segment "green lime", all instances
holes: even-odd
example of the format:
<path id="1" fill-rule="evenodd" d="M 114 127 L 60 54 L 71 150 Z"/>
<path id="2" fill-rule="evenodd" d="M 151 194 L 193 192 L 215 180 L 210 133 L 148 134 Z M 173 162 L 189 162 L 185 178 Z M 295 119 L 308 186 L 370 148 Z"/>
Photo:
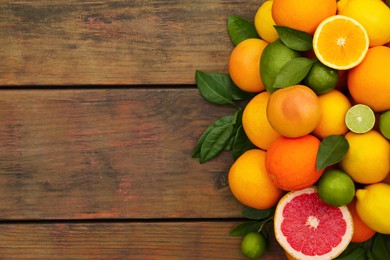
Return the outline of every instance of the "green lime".
<path id="1" fill-rule="evenodd" d="M 373 111 L 369 106 L 362 104 L 358 104 L 353 106 L 347 111 L 345 118 L 346 125 L 349 130 L 355 133 L 359 133 L 359 134 L 368 132 L 369 131 L 374 127 L 375 121 L 375 115 Z"/>
<path id="2" fill-rule="evenodd" d="M 324 94 L 331 91 L 336 87 L 338 80 L 338 74 L 337 70 L 330 68 L 323 64 L 318 61 L 313 64 L 313 65 L 309 72 L 303 81 L 303 84 L 311 88 L 317 95 Z"/>
<path id="3" fill-rule="evenodd" d="M 241 250 L 243 254 L 247 257 L 251 259 L 256 259 L 263 255 L 265 251 L 266 247 L 266 241 L 265 237 L 261 234 L 257 232 L 251 232 L 247 234 L 246 234 L 242 240 L 241 243 Z"/>
<path id="4" fill-rule="evenodd" d="M 289 48 L 279 39 L 269 44 L 265 47 L 261 56 L 260 63 L 260 75 L 263 83 L 267 91 L 271 93 L 277 89 L 272 88 L 276 77 L 279 72 L 284 65 L 291 60 L 300 56 L 299 52 L 296 51 Z"/>
<path id="5" fill-rule="evenodd" d="M 390 140 L 390 110 L 387 111 L 383 113 L 382 113 L 379 119 L 379 127 L 380 131 L 384 137 Z"/>
<path id="6" fill-rule="evenodd" d="M 332 206 L 341 206 L 349 204 L 353 200 L 355 193 L 355 186 L 353 181 L 351 177 L 346 173 L 340 170 L 336 169 L 330 169 L 325 171 L 319 180 L 317 184 L 317 192 L 320 198 L 326 203 Z"/>

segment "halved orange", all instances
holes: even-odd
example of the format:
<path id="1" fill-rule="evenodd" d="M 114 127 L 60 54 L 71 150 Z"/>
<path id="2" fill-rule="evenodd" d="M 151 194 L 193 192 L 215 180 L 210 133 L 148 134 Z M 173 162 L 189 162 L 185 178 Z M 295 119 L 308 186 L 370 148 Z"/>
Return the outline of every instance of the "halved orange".
<path id="1" fill-rule="evenodd" d="M 362 25 L 354 19 L 352 18 L 340 15 L 335 15 L 323 20 L 317 28 L 313 37 L 313 45 L 314 51 L 318 59 L 324 64 L 329 67 L 340 70 L 346 70 L 357 66 L 364 59 L 369 47 L 369 39 L 366 31 Z"/>

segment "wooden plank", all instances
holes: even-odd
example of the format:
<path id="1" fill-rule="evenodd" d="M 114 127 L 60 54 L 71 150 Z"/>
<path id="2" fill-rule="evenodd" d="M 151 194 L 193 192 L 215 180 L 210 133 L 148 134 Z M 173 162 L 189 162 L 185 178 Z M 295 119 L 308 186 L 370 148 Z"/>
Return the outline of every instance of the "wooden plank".
<path id="1" fill-rule="evenodd" d="M 67 223 L 51 224 L 15 224 L 0 225 L 0 259 L 7 259 L 118 259 L 147 260 L 168 259 L 235 259 L 246 259 L 240 253 L 240 237 L 229 237 L 228 232 L 236 223 L 232 222 L 179 222 L 153 223 L 111 223 L 71 224 Z M 263 259 L 285 259 L 284 253 L 271 234 L 271 240 L 269 249 Z"/>
<path id="2" fill-rule="evenodd" d="M 231 153 L 225 153 L 211 162 L 202 165 L 195 159 L 191 158 L 191 152 L 197 140 L 208 125 L 221 116 L 233 113 L 234 109 L 226 106 L 214 106 L 203 100 L 196 89 L 186 88 L 171 89 L 138 89 L 22 90 L 2 90 L 0 97 L 0 219 L 79 219 L 124 218 L 187 218 L 240 217 L 241 206 L 233 198 L 227 185 L 226 175 L 232 162 Z"/>
<path id="3" fill-rule="evenodd" d="M 0 85 L 38 85 L 121 84 L 193 84 L 195 69 L 217 72 L 227 72 L 227 64 L 232 45 L 227 32 L 227 17 L 231 14 L 239 15 L 251 21 L 262 1 L 184 0 L 167 0 L 163 1 L 145 0 L 100 0 L 92 1 L 72 0 L 28 0 L 24 1 L 2 0 L 0 6 Z"/>

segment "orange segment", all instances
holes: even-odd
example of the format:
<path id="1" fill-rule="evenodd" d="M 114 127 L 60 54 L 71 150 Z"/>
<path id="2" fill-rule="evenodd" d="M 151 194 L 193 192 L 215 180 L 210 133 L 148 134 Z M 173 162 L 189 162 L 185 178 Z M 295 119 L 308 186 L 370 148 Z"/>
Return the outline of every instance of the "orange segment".
<path id="1" fill-rule="evenodd" d="M 329 67 L 340 70 L 346 70 L 357 66 L 364 59 L 369 47 L 369 39 L 366 31 L 362 25 L 352 18 L 340 15 L 335 15 L 323 20 L 314 33 L 313 44 L 314 51 L 318 59 L 324 64 Z"/>

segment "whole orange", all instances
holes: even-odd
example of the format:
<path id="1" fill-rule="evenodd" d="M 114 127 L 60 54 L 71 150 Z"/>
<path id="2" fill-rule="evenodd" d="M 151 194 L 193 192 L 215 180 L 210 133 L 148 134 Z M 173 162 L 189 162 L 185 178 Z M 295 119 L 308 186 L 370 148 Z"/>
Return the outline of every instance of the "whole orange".
<path id="1" fill-rule="evenodd" d="M 250 100 L 246 106 L 243 112 L 242 120 L 242 124 L 245 132 L 250 141 L 255 145 L 263 150 L 267 150 L 272 141 L 276 139 L 279 135 L 271 126 L 269 123 L 266 112 L 267 104 L 270 96 L 269 92 L 265 91 L 258 94 Z"/>
<path id="2" fill-rule="evenodd" d="M 247 206 L 258 209 L 267 209 L 276 205 L 283 193 L 281 189 L 277 188 L 270 178 L 265 167 L 265 152 L 259 149 L 253 149 L 245 152 L 234 162 L 229 171 L 228 179 L 230 190 L 238 201 Z"/>
<path id="3" fill-rule="evenodd" d="M 336 0 L 323 0 L 319 1 L 307 0 L 274 0 L 272 8 L 272 15 L 276 25 L 286 26 L 297 30 L 304 31 L 310 34 L 314 34 L 315 30 L 322 20 L 326 18 L 336 14 L 337 9 L 337 5 Z"/>
<path id="4" fill-rule="evenodd" d="M 372 108 L 376 112 L 386 111 L 390 109 L 390 78 L 389 74 L 390 62 L 390 47 L 378 46 L 369 49 L 363 61 L 358 66 L 348 71 L 348 88 L 351 95 L 355 102 L 365 104 Z"/>
<path id="5" fill-rule="evenodd" d="M 264 48 L 269 44 L 265 41 L 260 39 L 251 38 L 243 41 L 238 44 L 232 51 L 230 55 L 229 64 L 229 73 L 231 78 L 236 85 L 241 89 L 248 92 L 259 92 L 265 89 L 262 81 L 260 77 L 260 59 Z"/>
<path id="6" fill-rule="evenodd" d="M 350 212 L 353 220 L 354 230 L 353 236 L 351 240 L 351 242 L 361 243 L 362 242 L 366 241 L 372 237 L 376 232 L 366 225 L 361 219 L 357 213 L 356 208 L 356 197 L 351 203 L 347 205 Z"/>
<path id="7" fill-rule="evenodd" d="M 289 191 L 303 189 L 314 185 L 321 176 L 325 169 L 317 170 L 316 167 L 316 160 L 318 151 L 321 141 L 314 136 L 309 134 L 298 138 L 289 138 L 281 136 L 272 143 L 266 153 L 266 168 L 271 179 L 278 188 Z"/>
<path id="8" fill-rule="evenodd" d="M 318 97 L 313 90 L 303 85 L 296 85 L 280 89 L 272 93 L 268 102 L 267 109 L 267 115 L 270 125 L 280 134 L 287 137 L 298 137 L 306 135 L 313 131 L 317 126 L 321 117 L 321 109 Z"/>

